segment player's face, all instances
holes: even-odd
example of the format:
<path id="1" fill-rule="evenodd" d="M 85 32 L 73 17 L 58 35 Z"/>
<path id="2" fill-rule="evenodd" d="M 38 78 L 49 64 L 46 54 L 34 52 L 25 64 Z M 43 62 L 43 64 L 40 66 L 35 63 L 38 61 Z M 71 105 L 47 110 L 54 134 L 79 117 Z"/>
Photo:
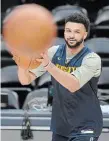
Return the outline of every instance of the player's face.
<path id="1" fill-rule="evenodd" d="M 64 36 L 64 40 L 65 38 L 66 44 L 67 44 L 69 48 L 75 48 L 79 47 L 87 36 L 87 33 L 85 28 L 83 24 L 79 23 L 67 22 L 65 25 Z"/>

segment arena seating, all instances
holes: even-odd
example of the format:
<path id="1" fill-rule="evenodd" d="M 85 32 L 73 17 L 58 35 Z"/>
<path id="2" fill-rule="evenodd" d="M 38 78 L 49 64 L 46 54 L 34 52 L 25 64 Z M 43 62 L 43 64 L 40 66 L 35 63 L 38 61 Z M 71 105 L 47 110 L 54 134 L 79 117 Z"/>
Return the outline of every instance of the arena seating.
<path id="1" fill-rule="evenodd" d="M 106 7 L 102 7 L 97 13 L 96 20 L 95 18 L 94 25 L 93 29 L 94 31 L 94 35 L 92 36 L 101 37 L 109 37 L 109 6 L 104 6 Z"/>
<path id="2" fill-rule="evenodd" d="M 48 88 L 41 88 L 43 89 L 35 90 L 29 93 L 25 100 L 23 107 L 23 109 L 27 109 L 29 106 L 29 109 L 42 110 L 45 108 L 47 108 L 47 102 L 48 92 Z"/>
<path id="3" fill-rule="evenodd" d="M 25 99 L 25 98 L 30 91 L 32 91 L 33 86 L 31 85 L 33 84 L 31 84 L 27 86 L 22 86 L 19 81 L 18 78 L 17 71 L 17 67 L 15 64 L 14 66 L 10 66 L 4 67 L 1 69 L 1 86 L 2 88 L 6 88 L 13 91 L 17 92 L 18 93 L 20 108 L 23 103 Z"/>
<path id="4" fill-rule="evenodd" d="M 92 38 L 87 40 L 85 43 L 85 45 L 89 47 L 91 50 L 95 52 L 101 57 L 102 61 L 102 65 L 104 66 L 108 66 L 109 68 L 109 38 L 103 37 L 97 37 L 99 38 L 95 37 L 97 38 Z"/>
<path id="5" fill-rule="evenodd" d="M 59 6 L 52 10 L 52 13 L 54 17 L 55 22 L 59 25 L 62 24 L 60 25 L 64 24 L 64 22 L 65 18 L 72 14 L 72 12 L 74 12 L 78 11 L 82 12 L 86 15 L 88 16 L 87 10 L 84 8 L 78 6 L 68 5 L 62 5 L 64 6 Z"/>
<path id="6" fill-rule="evenodd" d="M 0 102 L 1 108 L 2 109 L 19 109 L 19 103 L 18 98 L 18 94 L 14 91 L 4 88 L 2 88 L 0 93 L 1 99 L 1 104 Z"/>

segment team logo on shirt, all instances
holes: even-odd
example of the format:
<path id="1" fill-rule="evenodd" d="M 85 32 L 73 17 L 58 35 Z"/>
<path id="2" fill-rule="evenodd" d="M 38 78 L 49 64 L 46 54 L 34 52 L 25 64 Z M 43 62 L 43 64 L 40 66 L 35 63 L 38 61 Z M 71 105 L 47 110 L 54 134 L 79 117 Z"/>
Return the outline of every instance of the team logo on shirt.
<path id="1" fill-rule="evenodd" d="M 58 56 L 58 60 L 61 60 L 60 56 L 59 58 Z"/>
<path id="2" fill-rule="evenodd" d="M 58 65 L 60 64 L 56 64 L 57 67 L 62 70 L 66 72 L 69 72 L 70 73 L 76 70 L 76 67 L 72 67 L 68 66 L 69 67 Z"/>

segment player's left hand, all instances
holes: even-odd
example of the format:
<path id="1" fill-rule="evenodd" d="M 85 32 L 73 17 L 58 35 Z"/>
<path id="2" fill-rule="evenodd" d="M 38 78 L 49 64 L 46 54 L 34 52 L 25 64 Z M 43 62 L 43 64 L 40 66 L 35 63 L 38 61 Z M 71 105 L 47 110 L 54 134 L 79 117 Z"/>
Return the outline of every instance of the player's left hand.
<path id="1" fill-rule="evenodd" d="M 49 59 L 47 51 L 46 51 L 42 53 L 41 52 L 41 57 L 43 58 L 38 59 L 40 58 L 36 59 L 37 61 L 42 63 L 43 66 L 46 66 L 50 61 L 50 59 Z"/>

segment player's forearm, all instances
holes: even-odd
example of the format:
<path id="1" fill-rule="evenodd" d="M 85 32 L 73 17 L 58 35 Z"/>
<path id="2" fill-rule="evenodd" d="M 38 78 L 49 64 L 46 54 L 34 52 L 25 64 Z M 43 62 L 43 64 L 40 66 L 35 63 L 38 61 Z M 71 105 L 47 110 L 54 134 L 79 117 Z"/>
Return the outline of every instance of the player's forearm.
<path id="1" fill-rule="evenodd" d="M 50 63 L 46 68 L 46 69 L 58 82 L 70 91 L 73 92 L 77 91 L 80 87 L 79 85 L 79 81 L 74 77 L 76 76 L 74 76 L 69 73 L 63 71 L 58 68 L 52 63 Z"/>
<path id="2" fill-rule="evenodd" d="M 21 69 L 23 68 L 18 67 L 18 76 L 19 80 L 22 85 L 28 85 L 37 77 L 33 74 L 32 74 L 27 70 Z"/>

